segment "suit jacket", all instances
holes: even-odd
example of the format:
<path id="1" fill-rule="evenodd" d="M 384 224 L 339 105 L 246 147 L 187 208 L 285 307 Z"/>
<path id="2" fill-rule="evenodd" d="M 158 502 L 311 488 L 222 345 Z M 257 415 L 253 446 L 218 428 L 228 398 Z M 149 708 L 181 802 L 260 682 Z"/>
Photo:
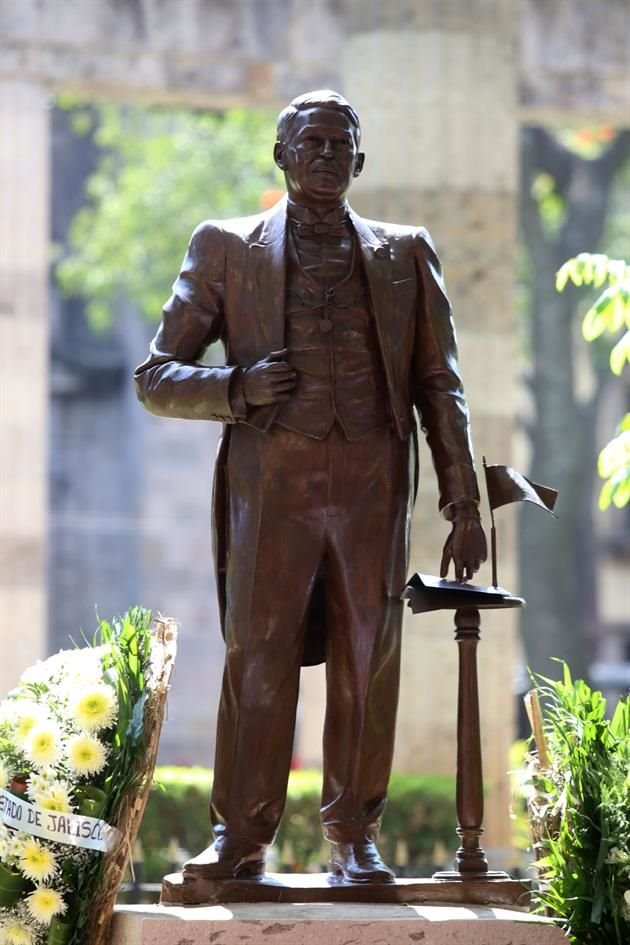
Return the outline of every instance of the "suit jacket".
<path id="1" fill-rule="evenodd" d="M 218 594 L 223 618 L 226 527 L 226 486 L 224 470 L 230 423 L 243 422 L 265 432 L 273 423 L 277 406 L 247 407 L 235 396 L 235 378 L 242 369 L 285 346 L 286 199 L 266 213 L 222 222 L 204 221 L 194 232 L 147 360 L 135 372 L 138 396 L 146 408 L 156 415 L 221 421 L 227 425 L 219 453 L 214 484 L 214 547 Z M 440 508 L 447 519 L 453 502 L 479 499 L 468 429 L 468 412 L 457 367 L 456 341 L 450 305 L 443 283 L 440 264 L 428 232 L 422 228 L 398 226 L 365 220 L 349 210 L 365 269 L 387 384 L 393 427 L 403 440 L 415 430 L 413 408 L 417 411 L 432 454 L 439 484 Z M 198 363 L 208 345 L 221 339 L 226 351 L 225 366 L 203 366 Z"/>

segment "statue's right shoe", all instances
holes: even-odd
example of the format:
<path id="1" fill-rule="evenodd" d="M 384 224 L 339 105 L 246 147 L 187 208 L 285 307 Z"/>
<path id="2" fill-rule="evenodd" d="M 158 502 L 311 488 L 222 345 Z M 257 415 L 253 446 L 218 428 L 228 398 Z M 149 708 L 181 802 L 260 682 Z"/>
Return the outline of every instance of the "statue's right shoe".
<path id="1" fill-rule="evenodd" d="M 331 882 L 353 885 L 370 884 L 391 884 L 395 882 L 395 874 L 383 861 L 375 845 L 372 841 L 365 839 L 358 842 L 332 842 L 329 864 L 331 875 Z"/>
<path id="2" fill-rule="evenodd" d="M 221 837 L 212 845 L 184 864 L 182 871 L 184 880 L 189 879 L 225 880 L 232 879 L 241 879 L 256 880 L 263 877 L 265 869 L 265 857 L 266 845 L 252 842 L 240 837 Z"/>

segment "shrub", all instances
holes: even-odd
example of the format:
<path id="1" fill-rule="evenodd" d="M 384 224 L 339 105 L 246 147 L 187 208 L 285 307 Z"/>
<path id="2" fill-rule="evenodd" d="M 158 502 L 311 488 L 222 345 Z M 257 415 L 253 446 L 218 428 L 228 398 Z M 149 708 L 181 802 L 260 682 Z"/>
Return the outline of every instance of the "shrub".
<path id="1" fill-rule="evenodd" d="M 581 680 L 573 681 L 566 664 L 562 681 L 543 679 L 538 691 L 545 704 L 539 759 L 534 765 L 530 781 L 530 808 L 540 882 L 535 898 L 538 910 L 559 917 L 575 945 L 623 945 L 630 940 L 630 701 L 621 699 L 611 719 L 606 718 L 606 699 Z"/>

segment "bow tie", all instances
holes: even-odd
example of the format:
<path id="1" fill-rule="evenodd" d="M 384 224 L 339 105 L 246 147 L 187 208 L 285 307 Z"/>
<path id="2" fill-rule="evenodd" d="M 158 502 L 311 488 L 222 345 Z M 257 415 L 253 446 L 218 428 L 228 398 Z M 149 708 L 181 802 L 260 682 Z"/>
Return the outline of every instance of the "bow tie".
<path id="1" fill-rule="evenodd" d="M 330 224 L 323 222 L 318 222 L 313 224 L 299 223 L 296 224 L 297 235 L 302 238 L 335 238 L 339 239 L 347 235 L 347 227 L 345 223 Z"/>

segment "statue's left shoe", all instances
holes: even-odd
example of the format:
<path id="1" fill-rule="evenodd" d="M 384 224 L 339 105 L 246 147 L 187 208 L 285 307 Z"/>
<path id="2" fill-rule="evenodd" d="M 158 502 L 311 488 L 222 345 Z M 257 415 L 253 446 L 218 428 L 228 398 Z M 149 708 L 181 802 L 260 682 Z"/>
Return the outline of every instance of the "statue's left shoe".
<path id="1" fill-rule="evenodd" d="M 331 853 L 329 864 L 333 882 L 341 882 L 349 884 L 390 884 L 395 882 L 395 874 L 383 861 L 374 843 L 368 840 L 358 842 L 338 843 L 334 841 L 331 845 Z"/>

